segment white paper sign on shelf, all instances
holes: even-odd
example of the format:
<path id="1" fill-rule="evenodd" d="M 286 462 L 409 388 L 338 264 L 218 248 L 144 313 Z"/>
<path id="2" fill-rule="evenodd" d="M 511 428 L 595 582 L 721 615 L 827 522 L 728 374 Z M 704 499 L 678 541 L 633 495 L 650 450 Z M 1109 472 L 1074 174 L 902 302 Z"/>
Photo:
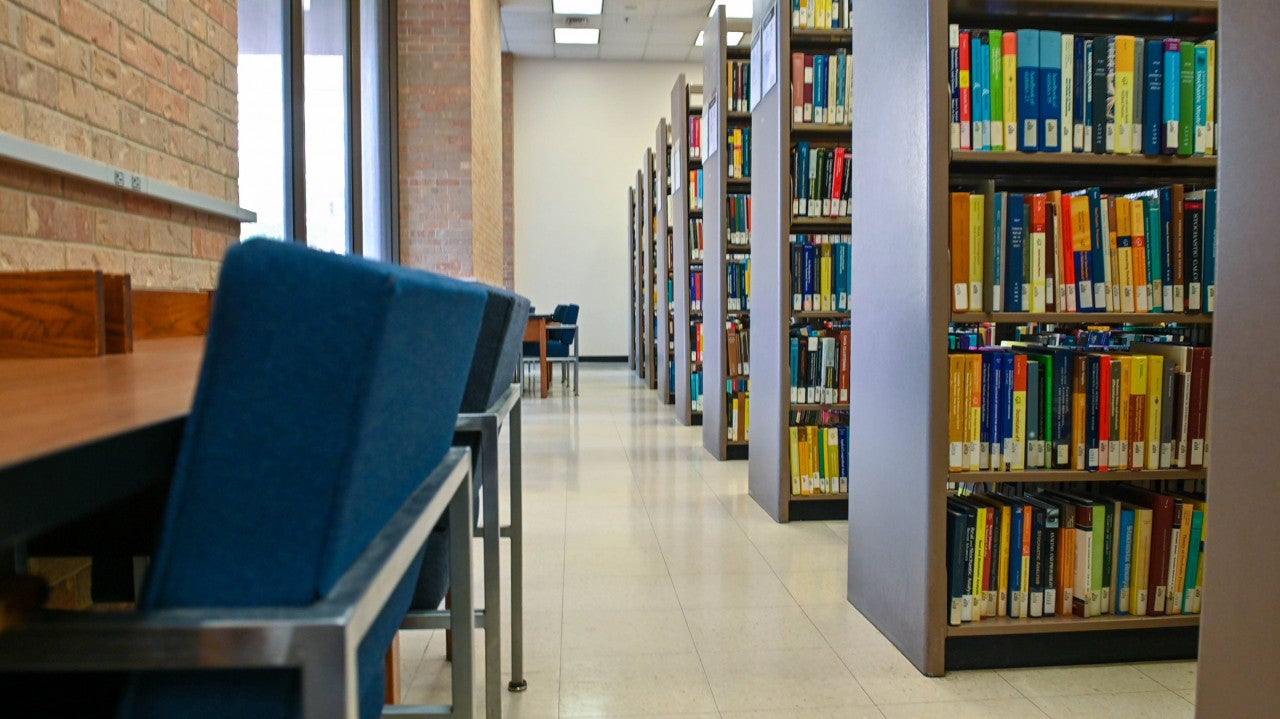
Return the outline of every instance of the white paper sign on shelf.
<path id="1" fill-rule="evenodd" d="M 708 101 L 705 112 L 706 122 L 706 134 L 704 138 L 706 145 L 705 159 L 709 159 L 717 153 L 719 148 L 719 139 L 721 131 L 720 112 L 718 97 L 713 96 Z"/>
<path id="2" fill-rule="evenodd" d="M 752 66 L 764 68 L 760 91 L 761 96 L 768 93 L 777 83 L 777 16 L 776 6 L 769 11 L 762 26 L 761 39 L 761 64 Z"/>
<path id="3" fill-rule="evenodd" d="M 681 166 L 679 161 L 681 149 L 673 144 L 671 151 L 671 158 L 669 167 L 671 171 L 673 186 L 673 190 L 679 191 L 682 186 L 682 178 L 683 172 L 677 171 Z"/>
<path id="4" fill-rule="evenodd" d="M 749 72 L 750 79 L 749 90 L 749 109 L 753 112 L 762 95 L 760 79 L 761 73 L 758 69 L 762 67 L 761 60 L 761 48 L 760 35 L 756 35 L 751 45 L 750 60 L 752 71 Z"/>

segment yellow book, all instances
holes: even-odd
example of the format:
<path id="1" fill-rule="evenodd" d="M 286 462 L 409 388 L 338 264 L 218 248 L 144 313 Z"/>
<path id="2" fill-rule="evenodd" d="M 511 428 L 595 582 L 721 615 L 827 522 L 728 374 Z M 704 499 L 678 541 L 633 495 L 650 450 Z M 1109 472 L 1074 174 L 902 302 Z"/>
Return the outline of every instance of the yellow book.
<path id="1" fill-rule="evenodd" d="M 1146 425 L 1145 418 L 1147 407 L 1148 369 L 1148 357 L 1144 355 L 1132 355 L 1131 359 L 1130 406 L 1130 454 L 1125 466 L 1132 469 L 1142 469 L 1145 459 L 1145 449 Z"/>
<path id="2" fill-rule="evenodd" d="M 1128 245 L 1121 244 L 1117 250 L 1117 256 L 1119 263 L 1119 279 L 1118 284 L 1121 290 L 1120 305 L 1120 311 L 1128 313 L 1136 312 L 1136 292 L 1134 281 L 1133 253 L 1130 241 Z M 1114 202 L 1116 214 L 1116 223 L 1118 228 L 1124 228 L 1124 235 L 1131 237 L 1132 221 L 1131 217 L 1132 203 L 1129 198 L 1116 197 Z"/>
<path id="3" fill-rule="evenodd" d="M 1120 374 L 1119 421 L 1119 450 L 1111 461 L 1111 467 L 1115 469 L 1123 469 L 1127 467 L 1127 460 L 1129 456 L 1129 406 L 1131 390 L 1131 357 L 1126 355 L 1119 356 L 1121 370 Z"/>
<path id="4" fill-rule="evenodd" d="M 983 587 L 983 567 L 985 562 L 987 549 L 986 540 L 987 513 L 988 509 L 979 503 L 977 507 L 977 517 L 975 531 L 975 567 L 972 592 L 975 598 L 973 617 L 977 620 L 984 616 L 988 616 Z"/>
<path id="5" fill-rule="evenodd" d="M 1203 41 L 1200 45 L 1206 46 L 1208 54 L 1207 73 L 1206 120 L 1207 121 L 1205 155 L 1215 155 L 1217 144 L 1215 133 L 1216 127 L 1216 41 L 1211 39 Z"/>
<path id="6" fill-rule="evenodd" d="M 1162 407 L 1163 397 L 1163 377 L 1164 357 L 1150 354 L 1147 358 L 1147 373 L 1148 381 L 1145 440 L 1146 444 L 1145 465 L 1138 465 L 1150 470 L 1159 469 Z"/>
<path id="7" fill-rule="evenodd" d="M 1137 616 L 1145 616 L 1149 586 L 1148 576 L 1149 572 L 1152 524 L 1152 512 L 1149 508 L 1133 506 L 1134 514 L 1134 529 L 1133 556 L 1131 564 L 1130 614 Z"/>
<path id="8" fill-rule="evenodd" d="M 840 481 L 841 476 L 840 469 L 839 436 L 836 428 L 827 428 L 824 433 L 826 440 L 826 462 L 831 492 L 836 493 L 841 492 Z"/>
<path id="9" fill-rule="evenodd" d="M 984 271 L 984 245 L 985 199 L 984 195 L 976 193 L 969 196 L 969 270 L 968 274 L 969 288 L 969 311 L 984 311 L 983 297 Z"/>
<path id="10" fill-rule="evenodd" d="M 1115 119 L 1116 123 L 1115 152 L 1123 155 L 1132 154 L 1134 150 L 1132 141 L 1134 116 L 1135 40 L 1134 36 L 1120 35 L 1115 38 Z"/>
<path id="11" fill-rule="evenodd" d="M 811 472 L 811 456 L 809 434 L 809 427 L 800 427 L 798 440 L 800 479 L 800 496 L 810 496 L 813 492 Z"/>
<path id="12" fill-rule="evenodd" d="M 791 493 L 794 497 L 802 495 L 801 484 L 799 435 L 799 428 L 793 426 L 788 428 L 788 433 L 790 460 Z"/>
<path id="13" fill-rule="evenodd" d="M 1092 249 L 1091 216 L 1088 197 L 1081 195 L 1070 196 L 1071 228 L 1072 232 L 1071 241 L 1071 247 L 1075 253 L 1090 253 Z M 1093 291 L 1091 283 L 1083 283 L 1078 276 L 1076 281 L 1079 285 L 1079 296 L 1078 305 L 1073 303 L 1075 293 L 1067 292 L 1068 304 L 1066 311 L 1081 311 L 1092 308 Z M 1094 281 L 1103 281 L 1104 278 L 1090 278 Z M 1069 198 L 1063 198 L 1064 202 Z"/>
<path id="14" fill-rule="evenodd" d="M 1192 526 L 1192 515 L 1195 508 L 1193 503 L 1180 499 L 1175 506 L 1175 510 L 1180 516 L 1180 531 L 1177 545 L 1171 552 L 1174 559 L 1170 567 L 1170 582 L 1167 593 L 1166 613 L 1171 615 L 1184 613 L 1185 600 L 1184 591 L 1186 579 L 1188 553 Z"/>
<path id="15" fill-rule="evenodd" d="M 997 582 L 997 597 L 996 616 L 1006 616 L 1007 612 L 1009 569 L 1008 565 L 1010 549 L 1011 509 L 1009 505 L 1002 504 L 1000 510 L 1001 524 L 999 562 Z"/>
<path id="16" fill-rule="evenodd" d="M 967 396 L 965 392 L 965 372 L 964 355 L 950 354 L 948 358 L 948 394 L 949 406 L 948 419 L 949 471 L 958 472 L 967 470 L 967 458 L 964 450 L 965 440 L 965 425 L 967 418 Z"/>
<path id="17" fill-rule="evenodd" d="M 1011 151 L 1017 148 L 1018 118 L 1017 106 L 1018 90 L 1018 69 L 1016 52 L 1002 52 L 1002 72 L 1004 108 L 1004 147 Z M 1006 47 L 1012 48 L 1012 43 L 1016 41 L 1016 33 L 1010 32 L 1003 35 L 1003 42 Z"/>
<path id="18" fill-rule="evenodd" d="M 832 246 L 828 244 L 820 244 L 819 275 L 822 311 L 832 311 Z"/>

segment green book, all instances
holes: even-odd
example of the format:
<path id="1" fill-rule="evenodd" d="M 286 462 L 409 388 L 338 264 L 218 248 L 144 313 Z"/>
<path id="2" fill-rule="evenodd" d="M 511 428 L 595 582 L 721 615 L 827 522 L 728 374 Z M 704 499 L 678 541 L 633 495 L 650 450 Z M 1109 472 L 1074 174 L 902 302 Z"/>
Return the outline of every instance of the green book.
<path id="1" fill-rule="evenodd" d="M 1195 98 L 1194 91 L 1194 56 L 1195 44 L 1190 42 L 1183 42 L 1180 51 L 1180 104 L 1178 146 L 1177 153 L 1180 157 L 1193 155 L 1195 126 L 1194 117 Z"/>
<path id="2" fill-rule="evenodd" d="M 1002 31 L 992 29 L 989 33 L 990 55 L 990 96 L 991 112 L 989 120 L 992 129 L 991 136 L 991 151 L 1004 151 L 1004 107 L 1003 92 L 1004 84 L 1003 80 Z"/>

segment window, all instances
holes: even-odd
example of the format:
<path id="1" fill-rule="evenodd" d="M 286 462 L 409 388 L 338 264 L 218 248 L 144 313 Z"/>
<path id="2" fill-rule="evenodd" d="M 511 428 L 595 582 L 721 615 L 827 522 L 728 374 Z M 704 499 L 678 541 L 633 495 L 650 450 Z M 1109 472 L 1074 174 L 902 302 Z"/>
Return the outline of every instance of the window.
<path id="1" fill-rule="evenodd" d="M 240 202 L 258 214 L 258 222 L 242 226 L 242 237 L 263 236 L 298 241 L 323 250 L 395 261 L 398 247 L 395 178 L 394 15 L 391 8 L 394 0 L 239 0 Z"/>

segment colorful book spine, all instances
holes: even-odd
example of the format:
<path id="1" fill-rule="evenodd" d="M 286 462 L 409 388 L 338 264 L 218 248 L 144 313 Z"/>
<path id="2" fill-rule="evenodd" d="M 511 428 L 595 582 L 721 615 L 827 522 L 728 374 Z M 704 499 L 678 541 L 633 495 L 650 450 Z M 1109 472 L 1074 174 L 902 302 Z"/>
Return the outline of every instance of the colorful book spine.
<path id="1" fill-rule="evenodd" d="M 1056 31 L 1040 30 L 1039 35 L 1040 110 L 1042 138 L 1040 144 L 1040 150 L 1047 152 L 1059 152 L 1061 148 L 1061 136 L 1062 100 L 1061 96 L 1062 74 L 1062 33 Z"/>
<path id="2" fill-rule="evenodd" d="M 1039 67 L 1040 42 L 1038 30 L 1017 30 L 1018 64 L 1018 101 L 1017 105 L 1020 128 L 1017 149 L 1026 152 L 1038 152 L 1041 148 L 1040 72 Z"/>

